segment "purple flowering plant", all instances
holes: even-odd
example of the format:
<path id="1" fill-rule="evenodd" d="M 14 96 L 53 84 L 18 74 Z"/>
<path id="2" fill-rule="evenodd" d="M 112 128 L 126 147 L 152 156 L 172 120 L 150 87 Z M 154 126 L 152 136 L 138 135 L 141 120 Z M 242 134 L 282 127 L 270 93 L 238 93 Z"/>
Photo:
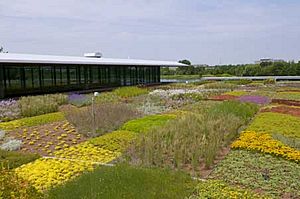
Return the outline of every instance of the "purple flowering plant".
<path id="1" fill-rule="evenodd" d="M 91 97 L 92 96 L 86 95 L 73 93 L 68 96 L 69 103 L 78 107 L 87 106 L 85 105 L 90 105 L 92 100 Z"/>
<path id="2" fill-rule="evenodd" d="M 268 97 L 262 96 L 256 96 L 244 95 L 246 96 L 242 96 L 238 98 L 239 101 L 244 102 L 248 102 L 252 103 L 259 104 L 261 105 L 270 103 L 270 99 Z"/>

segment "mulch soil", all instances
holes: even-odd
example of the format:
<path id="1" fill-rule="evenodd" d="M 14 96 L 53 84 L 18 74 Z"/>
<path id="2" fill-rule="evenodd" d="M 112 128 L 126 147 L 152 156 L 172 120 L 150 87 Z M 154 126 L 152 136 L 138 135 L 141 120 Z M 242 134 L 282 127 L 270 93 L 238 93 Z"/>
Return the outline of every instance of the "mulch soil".
<path id="1" fill-rule="evenodd" d="M 272 103 L 282 104 L 292 106 L 300 106 L 300 101 L 292 100 L 278 99 L 272 99 Z"/>
<path id="2" fill-rule="evenodd" d="M 36 153 L 45 156 L 51 156 L 53 152 L 64 148 L 68 148 L 69 146 L 78 144 L 86 140 L 86 139 L 76 131 L 75 127 L 70 124 L 69 122 L 65 121 L 61 121 L 39 126 L 24 128 L 19 129 L 9 132 L 9 136 L 17 139 L 22 141 L 23 145 L 22 146 L 21 151 L 32 153 Z"/>
<path id="3" fill-rule="evenodd" d="M 265 108 L 260 111 L 263 112 L 273 112 L 287 114 L 298 117 L 300 117 L 300 108 L 288 106 L 275 106 L 277 107 Z"/>
<path id="4" fill-rule="evenodd" d="M 219 95 L 215 96 L 209 98 L 209 100 L 220 101 L 230 100 L 234 100 L 238 98 L 237 96 L 229 95 L 225 95 L 227 94 L 223 95 Z"/>

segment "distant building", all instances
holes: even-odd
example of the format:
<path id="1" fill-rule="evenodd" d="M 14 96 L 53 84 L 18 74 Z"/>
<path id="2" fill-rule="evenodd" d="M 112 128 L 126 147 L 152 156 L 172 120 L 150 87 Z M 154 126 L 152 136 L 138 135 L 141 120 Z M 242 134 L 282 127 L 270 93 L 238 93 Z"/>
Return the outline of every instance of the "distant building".
<path id="1" fill-rule="evenodd" d="M 279 59 L 273 59 L 267 58 L 263 58 L 257 61 L 255 61 L 255 64 L 267 63 L 268 62 L 272 63 L 281 62 L 285 62 L 285 60 Z"/>
<path id="2" fill-rule="evenodd" d="M 151 84 L 160 82 L 160 67 L 176 67 L 187 66 L 184 64 L 167 61 L 139 60 L 131 59 L 119 59 L 103 58 L 101 53 L 86 53 L 84 57 L 61 56 L 39 55 L 22 54 L 0 53 L 0 98 L 30 94 L 58 92 L 92 89 L 99 89 L 107 87 L 125 86 L 143 84 Z"/>

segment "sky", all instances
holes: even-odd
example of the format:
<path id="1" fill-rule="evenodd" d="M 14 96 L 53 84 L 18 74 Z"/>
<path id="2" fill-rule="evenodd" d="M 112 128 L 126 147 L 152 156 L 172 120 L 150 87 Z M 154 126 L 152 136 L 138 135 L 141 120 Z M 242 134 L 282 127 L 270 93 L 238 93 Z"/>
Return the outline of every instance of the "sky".
<path id="1" fill-rule="evenodd" d="M 118 58 L 148 59 L 177 61 L 186 58 L 195 64 L 207 64 L 211 65 L 220 64 L 252 63 L 261 58 L 273 58 L 300 61 L 300 0 L 0 0 L 0 45 L 11 53 L 23 53 L 82 56 L 85 52 L 101 52 L 104 57 Z"/>

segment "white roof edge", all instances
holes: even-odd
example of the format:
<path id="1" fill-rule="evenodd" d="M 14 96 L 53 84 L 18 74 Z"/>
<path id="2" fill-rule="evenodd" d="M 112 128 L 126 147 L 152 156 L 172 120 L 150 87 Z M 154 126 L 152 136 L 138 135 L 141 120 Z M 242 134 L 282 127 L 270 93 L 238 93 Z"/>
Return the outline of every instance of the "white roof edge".
<path id="1" fill-rule="evenodd" d="M 102 58 L 90 58 L 86 57 L 66 56 L 45 55 L 29 54 L 24 54 L 4 53 L 0 53 L 0 63 L 37 63 L 60 64 L 74 64 L 97 65 L 118 65 L 131 66 L 129 65 L 138 66 L 158 66 L 173 67 L 188 66 L 174 61 L 158 61 L 152 60 L 130 59 L 124 59 Z"/>

